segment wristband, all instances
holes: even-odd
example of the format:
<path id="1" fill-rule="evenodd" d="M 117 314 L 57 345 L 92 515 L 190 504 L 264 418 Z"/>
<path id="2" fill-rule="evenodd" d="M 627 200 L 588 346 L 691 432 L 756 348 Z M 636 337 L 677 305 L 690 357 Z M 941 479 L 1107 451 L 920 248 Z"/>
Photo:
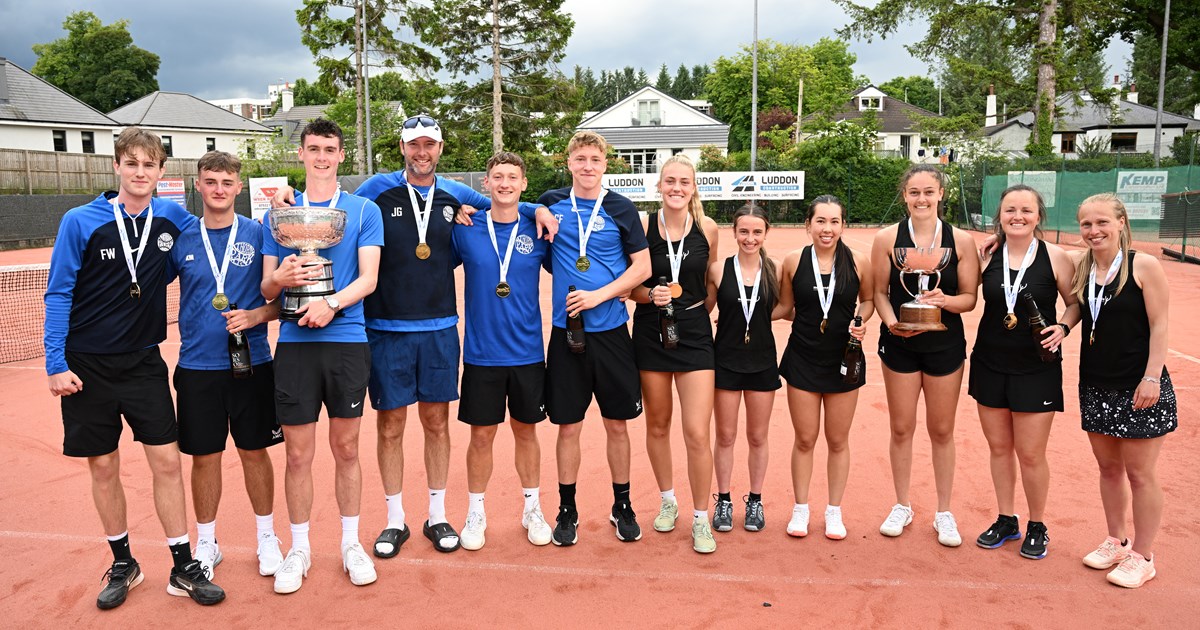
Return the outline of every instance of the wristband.
<path id="1" fill-rule="evenodd" d="M 1064 333 L 1064 338 L 1070 335 L 1071 329 L 1069 326 L 1064 323 L 1058 323 L 1057 326 L 1061 327 Z"/>
<path id="2" fill-rule="evenodd" d="M 1160 379 L 1153 377 L 1145 376 L 1140 380 L 1147 382 L 1157 385 L 1160 385 Z"/>

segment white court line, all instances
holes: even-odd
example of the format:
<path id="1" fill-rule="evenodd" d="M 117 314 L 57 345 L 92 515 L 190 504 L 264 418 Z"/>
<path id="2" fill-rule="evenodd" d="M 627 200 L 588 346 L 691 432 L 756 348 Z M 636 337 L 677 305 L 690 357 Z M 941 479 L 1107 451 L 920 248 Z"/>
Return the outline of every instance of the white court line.
<path id="1" fill-rule="evenodd" d="M 1091 586 L 1073 586 L 1063 583 L 1005 583 L 964 580 L 921 580 L 894 578 L 835 578 L 814 576 L 766 575 L 671 571 L 667 572 L 627 570 L 601 567 L 573 567 L 487 562 L 458 561 L 441 559 L 434 560 L 397 557 L 389 560 L 388 564 L 455 570 L 555 575 L 608 579 L 615 578 L 643 581 L 650 580 L 676 581 L 691 584 L 697 582 L 764 584 L 783 584 L 803 586 L 868 587 L 902 587 L 931 590 L 953 589 L 964 590 L 1006 591 L 1020 590 L 1034 592 L 1053 591 L 1071 593 L 1092 592 Z M 28 532 L 0 530 L 0 538 L 89 543 L 99 544 L 104 537 L 40 532 Z M 1200 587 L 1168 587 L 1166 591 L 1189 597 L 1200 596 Z M 250 557 L 257 552 L 256 548 L 236 546 L 224 546 L 221 552 L 232 552 Z M 313 556 L 333 560 L 334 554 L 314 552 Z"/>
<path id="2" fill-rule="evenodd" d="M 1177 351 L 1173 349 L 1168 349 L 1169 353 L 1174 356 L 1195 363 L 1200 364 L 1200 360 L 1196 357 Z"/>
<path id="3" fill-rule="evenodd" d="M 30 370 L 39 370 L 43 371 L 45 370 L 44 366 L 18 366 L 0 365 L 0 369 L 7 369 Z"/>

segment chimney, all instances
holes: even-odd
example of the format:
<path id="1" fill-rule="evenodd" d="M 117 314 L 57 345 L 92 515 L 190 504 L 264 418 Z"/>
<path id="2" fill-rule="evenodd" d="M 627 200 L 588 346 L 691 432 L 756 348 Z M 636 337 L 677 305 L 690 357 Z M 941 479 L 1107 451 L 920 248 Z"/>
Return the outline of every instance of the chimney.
<path id="1" fill-rule="evenodd" d="M 294 104 L 293 93 L 291 89 L 287 87 L 281 91 L 282 104 L 281 109 L 282 112 L 286 112 L 293 108 Z"/>
<path id="2" fill-rule="evenodd" d="M 1120 97 L 1123 87 L 1120 81 L 1119 75 L 1114 75 L 1113 82 L 1110 88 L 1116 91 L 1113 100 L 1113 106 L 1119 109 L 1121 99 Z"/>
<path id="3" fill-rule="evenodd" d="M 1195 119 L 1200 119 L 1200 103 L 1197 103 L 1195 107 L 1194 106 L 1193 117 Z"/>
<path id="4" fill-rule="evenodd" d="M 1130 85 L 1131 86 L 1126 98 L 1127 101 L 1134 104 L 1138 104 L 1138 98 L 1139 96 L 1137 90 L 1136 83 Z"/>
<path id="5" fill-rule="evenodd" d="M 10 97 L 7 79 L 7 71 L 6 67 L 8 63 L 6 58 L 0 55 L 0 104 L 8 104 Z"/>
<path id="6" fill-rule="evenodd" d="M 985 123 L 985 127 L 990 127 L 997 124 L 997 105 L 996 96 L 994 90 L 994 83 L 989 86 L 989 92 L 986 98 Z"/>

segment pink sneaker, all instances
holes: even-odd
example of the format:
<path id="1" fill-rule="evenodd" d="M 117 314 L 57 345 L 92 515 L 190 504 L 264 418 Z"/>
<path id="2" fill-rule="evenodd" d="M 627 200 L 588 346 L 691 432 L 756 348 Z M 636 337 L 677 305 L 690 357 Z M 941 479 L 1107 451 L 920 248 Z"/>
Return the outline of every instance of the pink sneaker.
<path id="1" fill-rule="evenodd" d="M 1108 581 L 1119 586 L 1132 589 L 1138 588 L 1156 576 L 1156 571 L 1154 566 L 1153 555 L 1148 559 L 1136 552 L 1131 551 L 1127 557 L 1112 571 L 1107 576 Z"/>
<path id="2" fill-rule="evenodd" d="M 1095 569 L 1108 569 L 1119 564 L 1128 557 L 1132 549 L 1132 543 L 1128 541 L 1123 545 L 1117 538 L 1109 536 L 1098 548 L 1083 558 L 1083 564 Z"/>

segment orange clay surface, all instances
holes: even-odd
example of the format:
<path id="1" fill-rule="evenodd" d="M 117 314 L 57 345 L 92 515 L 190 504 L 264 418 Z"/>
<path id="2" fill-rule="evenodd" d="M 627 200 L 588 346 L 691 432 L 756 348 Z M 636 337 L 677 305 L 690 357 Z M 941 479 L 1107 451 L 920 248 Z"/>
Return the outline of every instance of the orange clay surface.
<path id="1" fill-rule="evenodd" d="M 285 597 L 272 593 L 272 579 L 257 575 L 254 524 L 236 455 L 228 451 L 218 535 L 224 558 L 215 579 L 228 593 L 227 601 L 208 609 L 164 593 L 171 562 L 152 505 L 151 480 L 143 453 L 125 431 L 121 447 L 132 547 L 147 578 L 116 611 L 99 611 L 94 602 L 111 559 L 91 498 L 86 462 L 61 455 L 62 430 L 57 400 L 48 393 L 42 359 L 0 366 L 0 590 L 0 617 L 5 627 L 392 627 L 974 627 L 1194 627 L 1200 610 L 1200 496 L 1195 453 L 1200 452 L 1200 267 L 1165 260 L 1171 291 L 1169 365 L 1178 392 L 1180 428 L 1166 439 L 1158 467 L 1167 505 L 1156 547 L 1158 577 L 1140 590 L 1127 591 L 1106 583 L 1104 573 L 1086 568 L 1080 559 L 1106 537 L 1095 463 L 1078 419 L 1077 370 L 1079 333 L 1064 344 L 1066 412 L 1058 416 L 1049 444 L 1052 485 L 1046 519 L 1051 539 L 1048 557 L 1037 562 L 1019 558 L 1017 541 L 995 551 L 978 548 L 973 539 L 996 518 L 987 447 L 964 379 L 956 429 L 957 469 L 953 506 L 965 544 L 955 549 L 939 546 L 932 526 L 935 498 L 928 439 L 919 428 L 915 443 L 912 496 L 916 519 L 900 538 L 883 538 L 877 529 L 894 501 L 888 457 L 888 419 L 877 350 L 878 320 L 871 320 L 867 337 L 868 371 L 851 436 L 851 472 L 842 511 L 850 536 L 838 542 L 822 537 L 826 479 L 824 444 L 817 447 L 813 484 L 811 535 L 801 540 L 784 534 L 793 501 L 788 463 L 793 434 L 783 393 L 778 392 L 771 421 L 770 466 L 764 493 L 766 531 L 743 531 L 741 497 L 747 490 L 745 439 L 739 440 L 734 478 L 735 530 L 717 534 L 718 552 L 703 556 L 691 551 L 686 470 L 677 413 L 673 432 L 675 486 L 682 514 L 677 529 L 663 535 L 650 527 L 660 501 L 644 448 L 644 420 L 632 421 L 632 501 L 644 533 L 641 542 L 619 543 L 607 518 L 612 495 L 597 407 L 587 414 L 579 489 L 580 541 L 574 548 L 532 547 L 520 525 L 522 494 L 512 463 L 512 433 L 499 431 L 488 501 L 487 547 L 477 552 L 436 553 L 419 532 L 427 510 L 420 427 L 414 416 L 407 429 L 405 507 L 414 536 L 394 559 L 376 561 L 379 578 L 373 586 L 353 587 L 341 571 L 339 517 L 333 494 L 333 460 L 319 440 L 312 525 L 313 566 L 301 591 Z M 386 513 L 375 453 L 374 411 L 367 409 L 362 428 L 363 507 L 361 537 L 367 548 L 384 525 Z M 467 506 L 465 462 L 468 427 L 451 420 L 452 454 L 447 504 L 451 523 L 461 529 Z M 551 524 L 557 507 L 553 426 L 540 427 L 542 501 Z M 272 448 L 276 474 L 275 524 L 286 549 L 290 539 L 283 493 L 284 449 Z M 778 228 L 769 233 L 767 247 L 776 259 L 809 241 L 803 228 Z M 0 264 L 47 262 L 50 250 L 0 253 Z M 853 229 L 843 236 L 851 248 L 869 250 L 873 230 Z M 179 349 L 177 327 L 171 325 L 162 353 L 173 366 Z M 735 252 L 731 230 L 721 229 L 721 256 Z M 787 340 L 788 322 L 774 323 L 780 352 Z M 972 341 L 982 304 L 964 319 Z M 549 276 L 543 276 L 543 317 L 549 318 Z M 1026 512 L 1018 483 L 1017 512 Z"/>

